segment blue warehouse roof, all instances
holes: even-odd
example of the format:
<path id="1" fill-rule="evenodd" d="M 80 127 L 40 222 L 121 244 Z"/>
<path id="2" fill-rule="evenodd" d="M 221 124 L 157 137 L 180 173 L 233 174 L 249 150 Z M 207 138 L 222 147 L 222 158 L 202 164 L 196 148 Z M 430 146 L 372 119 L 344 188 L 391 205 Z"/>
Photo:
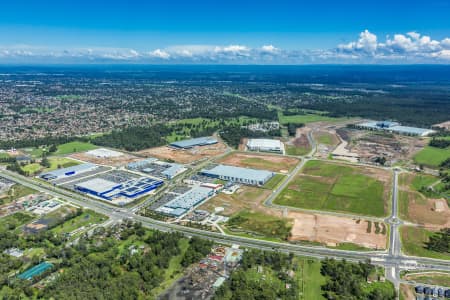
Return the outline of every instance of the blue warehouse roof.
<path id="1" fill-rule="evenodd" d="M 196 138 L 179 141 L 171 143 L 170 145 L 179 148 L 191 148 L 197 146 L 202 146 L 215 144 L 218 142 L 215 138 L 211 137 L 198 137 L 200 138 Z"/>

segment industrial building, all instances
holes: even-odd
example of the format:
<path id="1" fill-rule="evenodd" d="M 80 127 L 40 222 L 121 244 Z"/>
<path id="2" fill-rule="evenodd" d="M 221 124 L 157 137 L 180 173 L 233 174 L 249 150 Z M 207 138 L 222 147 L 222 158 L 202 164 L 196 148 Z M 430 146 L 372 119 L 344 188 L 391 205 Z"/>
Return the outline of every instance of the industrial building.
<path id="1" fill-rule="evenodd" d="M 94 149 L 86 152 L 87 155 L 99 158 L 108 158 L 119 157 L 123 155 L 123 153 L 116 151 L 104 148 L 97 148 L 99 149 Z"/>
<path id="2" fill-rule="evenodd" d="M 129 163 L 127 166 L 128 169 L 135 171 L 141 172 L 155 176 L 161 178 L 172 179 L 178 175 L 186 171 L 187 168 L 180 164 L 161 161 L 155 158 L 149 158 L 135 162 Z"/>
<path id="3" fill-rule="evenodd" d="M 157 212 L 163 213 L 172 216 L 177 217 L 181 216 L 189 211 L 189 210 L 210 197 L 214 195 L 214 190 L 207 187 L 198 186 L 191 189 L 185 193 L 178 196 L 172 200 L 168 202 L 162 206 L 156 209 Z"/>
<path id="4" fill-rule="evenodd" d="M 249 139 L 246 146 L 248 150 L 253 151 L 264 152 L 279 153 L 284 154 L 285 152 L 284 145 L 281 141 L 273 139 Z"/>
<path id="5" fill-rule="evenodd" d="M 157 180 L 146 177 L 142 177 L 137 179 L 131 179 L 125 182 L 119 183 L 101 178 L 95 178 L 75 184 L 75 189 L 81 192 L 85 193 L 110 201 L 114 199 L 124 197 L 130 199 L 132 199 L 147 193 L 157 188 L 163 184 L 163 180 Z"/>
<path id="6" fill-rule="evenodd" d="M 198 137 L 200 138 L 196 138 L 179 141 L 171 143 L 170 146 L 180 149 L 190 149 L 197 146 L 201 146 L 212 145 L 218 143 L 217 139 L 216 139 L 212 137 Z"/>
<path id="7" fill-rule="evenodd" d="M 230 181 L 237 182 L 250 185 L 264 185 L 268 180 L 274 176 L 274 173 L 269 171 L 263 170 L 258 170 L 254 169 L 223 165 L 219 165 L 209 170 L 203 169 L 200 173 L 203 175 L 224 180 Z"/>
<path id="8" fill-rule="evenodd" d="M 413 136 L 427 136 L 436 131 L 429 129 L 420 128 L 405 126 L 401 126 L 399 122 L 385 121 L 369 121 L 365 122 L 354 125 L 357 128 L 368 130 L 384 131 L 392 133 Z"/>
<path id="9" fill-rule="evenodd" d="M 94 164 L 87 163 L 65 168 L 59 169 L 41 174 L 40 178 L 47 180 L 51 180 L 60 179 L 87 172 L 96 169 L 98 166 Z"/>

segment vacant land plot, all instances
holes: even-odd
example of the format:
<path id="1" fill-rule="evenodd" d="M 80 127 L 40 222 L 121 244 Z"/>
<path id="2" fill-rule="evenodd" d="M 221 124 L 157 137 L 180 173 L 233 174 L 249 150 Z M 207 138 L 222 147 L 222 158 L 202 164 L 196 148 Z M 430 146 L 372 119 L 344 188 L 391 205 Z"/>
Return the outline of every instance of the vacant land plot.
<path id="1" fill-rule="evenodd" d="M 314 137 L 314 138 L 318 143 L 333 146 L 337 146 L 335 145 L 339 144 L 339 140 L 336 135 L 326 131 L 318 131 L 313 133 Z"/>
<path id="2" fill-rule="evenodd" d="M 81 164 L 80 162 L 75 160 L 63 157 L 52 157 L 48 158 L 50 166 L 51 167 L 43 169 L 42 171 L 45 172 L 61 168 L 65 168 Z"/>
<path id="3" fill-rule="evenodd" d="M 450 158 L 450 148 L 443 149 L 427 146 L 423 149 L 423 150 L 417 153 L 414 157 L 414 161 L 418 164 L 422 164 L 426 166 L 432 167 L 434 168 L 439 167 L 440 164 L 447 159 Z"/>
<path id="4" fill-rule="evenodd" d="M 280 174 L 275 174 L 269 181 L 264 184 L 264 188 L 270 189 L 273 190 L 286 178 L 286 175 Z"/>
<path id="5" fill-rule="evenodd" d="M 429 175 L 419 175 L 408 173 L 402 173 L 399 179 L 399 205 L 401 217 L 406 220 L 420 225 L 426 228 L 436 230 L 441 228 L 450 227 L 450 210 L 446 200 L 427 197 L 428 192 L 422 193 L 418 191 L 423 189 L 423 187 L 427 187 L 432 183 L 436 182 L 437 178 Z"/>
<path id="6" fill-rule="evenodd" d="M 98 224 L 105 221 L 107 217 L 90 210 L 86 210 L 80 215 L 65 222 L 64 223 L 53 228 L 52 231 L 56 233 L 70 233 L 77 229 L 89 226 L 93 224 Z"/>
<path id="7" fill-rule="evenodd" d="M 278 115 L 280 124 L 295 123 L 301 123 L 306 124 L 308 123 L 324 121 L 335 122 L 343 120 L 345 118 L 335 118 L 329 117 L 324 114 L 316 114 L 308 113 L 296 115 L 285 115 L 280 111 Z"/>
<path id="8" fill-rule="evenodd" d="M 198 147 L 186 150 L 176 149 L 165 146 L 146 149 L 136 153 L 139 155 L 147 157 L 155 157 L 164 160 L 168 160 L 177 162 L 185 164 L 194 162 L 202 159 L 207 158 L 218 156 L 225 153 L 227 146 L 220 141 L 218 144 Z"/>
<path id="9" fill-rule="evenodd" d="M 57 148 L 57 151 L 53 154 L 58 155 L 64 155 L 73 153 L 78 152 L 83 152 L 91 150 L 98 148 L 98 147 L 90 143 L 77 141 L 73 141 L 75 142 L 71 142 L 59 145 Z"/>
<path id="10" fill-rule="evenodd" d="M 293 168 L 301 161 L 297 158 L 278 155 L 255 154 L 235 152 L 220 159 L 218 162 L 228 165 L 266 170 L 277 172 L 281 172 L 286 173 Z"/>
<path id="11" fill-rule="evenodd" d="M 0 195 L 0 204 L 3 204 L 11 202 L 25 196 L 37 193 L 37 191 L 25 186 L 18 184 L 16 184 L 11 187 L 9 191 L 3 195 Z"/>
<path id="12" fill-rule="evenodd" d="M 334 247 L 344 244 L 350 243 L 372 249 L 385 249 L 387 240 L 387 226 L 383 223 L 378 223 L 373 225 L 365 220 L 317 214 L 298 212 L 289 212 L 287 217 L 294 220 L 290 240 L 293 241 L 310 241 L 322 243 Z"/>
<path id="13" fill-rule="evenodd" d="M 319 161 L 310 161 L 304 166 L 303 173 L 296 176 L 293 180 L 281 193 L 275 201 L 276 204 L 309 209 L 347 212 L 380 217 L 385 215 L 387 210 L 387 200 L 389 196 L 391 176 L 388 172 L 380 169 L 337 164 Z"/>
<path id="14" fill-rule="evenodd" d="M 426 244 L 434 233 L 434 232 L 422 228 L 410 226 L 404 226 L 400 228 L 401 239 L 402 241 L 402 250 L 408 255 L 429 257 L 433 258 L 450 260 L 450 254 L 448 254 L 432 251 L 425 248 Z"/>
<path id="15" fill-rule="evenodd" d="M 80 160 L 86 162 L 102 165 L 111 166 L 123 166 L 131 162 L 133 162 L 141 159 L 143 159 L 136 156 L 124 153 L 120 156 L 114 157 L 109 157 L 105 158 L 97 157 L 90 155 L 86 153 L 81 152 L 79 153 L 74 153 L 69 156 L 69 157 Z"/>
<path id="16" fill-rule="evenodd" d="M 405 280 L 410 280 L 418 282 L 425 284 L 433 285 L 437 285 L 449 287 L 450 285 L 450 273 L 440 272 L 425 272 L 421 273 L 417 273 L 407 274 L 404 277 Z"/>
<path id="17" fill-rule="evenodd" d="M 234 194 L 230 195 L 221 193 L 209 200 L 198 208 L 203 209 L 208 211 L 213 212 L 216 207 L 223 207 L 224 211 L 220 214 L 227 216 L 230 216 L 242 210 L 257 210 L 261 209 L 262 205 L 261 203 L 269 196 L 271 192 L 270 190 L 249 186 L 241 186 Z M 263 208 L 267 210 L 269 208 Z"/>
<path id="18" fill-rule="evenodd" d="M 28 213 L 20 212 L 15 212 L 17 213 L 0 218 L 0 228 L 4 228 L 7 229 L 12 230 L 31 221 L 34 217 L 32 214 Z"/>

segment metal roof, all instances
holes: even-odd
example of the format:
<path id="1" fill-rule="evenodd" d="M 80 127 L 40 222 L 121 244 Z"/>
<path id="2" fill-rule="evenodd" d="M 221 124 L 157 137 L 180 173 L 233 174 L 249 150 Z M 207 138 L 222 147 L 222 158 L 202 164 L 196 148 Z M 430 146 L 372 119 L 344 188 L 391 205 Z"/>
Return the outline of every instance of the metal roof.
<path id="1" fill-rule="evenodd" d="M 58 177 L 61 176 L 66 176 L 67 173 L 76 172 L 74 173 L 80 172 L 84 172 L 92 169 L 98 167 L 94 164 L 88 163 L 84 163 L 86 164 L 82 164 L 73 166 L 66 168 L 59 169 L 45 173 L 41 174 L 41 177 L 52 176 Z"/>
<path id="2" fill-rule="evenodd" d="M 204 169 L 200 172 L 211 175 L 216 176 L 224 176 L 232 178 L 238 178 L 251 180 L 258 181 L 265 181 L 274 174 L 270 171 L 262 170 L 257 170 L 255 169 L 238 167 L 225 165 L 219 165 L 209 170 Z"/>
<path id="3" fill-rule="evenodd" d="M 77 187 L 90 190 L 100 194 L 114 189 L 120 187 L 121 185 L 120 183 L 116 183 L 102 178 L 96 178 L 76 184 Z"/>
<path id="4" fill-rule="evenodd" d="M 191 148 L 195 146 L 199 146 L 215 144 L 218 142 L 215 138 L 211 137 L 198 137 L 200 138 L 196 138 L 179 141 L 171 143 L 170 145 L 175 147 L 182 148 Z"/>
<path id="5" fill-rule="evenodd" d="M 428 129 L 421 128 L 406 126 L 402 126 L 395 122 L 381 121 L 383 122 L 377 121 L 367 121 L 369 122 L 364 122 L 356 125 L 363 127 L 370 128 L 371 128 L 379 130 L 383 130 L 390 131 L 398 133 L 407 134 L 419 135 L 420 136 L 426 135 L 431 133 L 435 131 Z"/>
<path id="6" fill-rule="evenodd" d="M 283 143 L 282 145 L 281 141 L 273 139 L 249 139 L 247 143 L 247 146 L 250 148 L 255 148 L 274 149 L 282 149 L 283 147 Z"/>
<path id="7" fill-rule="evenodd" d="M 199 203 L 209 196 L 213 191 L 211 188 L 197 186 L 183 194 L 178 196 L 169 202 L 164 205 L 165 207 L 176 208 L 182 208 L 187 210 Z"/>

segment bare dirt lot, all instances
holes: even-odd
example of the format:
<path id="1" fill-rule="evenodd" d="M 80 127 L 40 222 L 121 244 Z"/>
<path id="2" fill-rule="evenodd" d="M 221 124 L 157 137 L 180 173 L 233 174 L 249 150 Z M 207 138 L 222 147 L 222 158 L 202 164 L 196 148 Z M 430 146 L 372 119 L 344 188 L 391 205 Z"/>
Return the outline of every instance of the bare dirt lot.
<path id="1" fill-rule="evenodd" d="M 387 165 L 393 164 L 399 161 L 409 160 L 426 145 L 427 140 L 423 138 L 405 136 L 387 133 L 343 128 L 336 130 L 342 139 L 348 142 L 346 149 L 351 152 L 356 154 L 362 162 L 373 163 L 377 157 L 382 157 L 386 158 Z"/>
<path id="2" fill-rule="evenodd" d="M 123 153 L 123 155 L 115 157 L 103 158 L 97 157 L 83 153 L 75 153 L 68 156 L 69 157 L 86 162 L 102 165 L 111 166 L 122 166 L 135 161 L 142 159 L 136 156 L 125 153 Z"/>
<path id="3" fill-rule="evenodd" d="M 247 186 L 241 186 L 234 194 L 230 195 L 222 193 L 219 194 L 205 203 L 198 208 L 203 209 L 212 212 L 214 212 L 215 207 L 223 207 L 224 211 L 220 213 L 226 216 L 230 216 L 244 209 L 254 210 L 261 211 L 274 215 L 281 216 L 281 212 L 267 208 L 262 205 L 263 201 L 268 197 L 271 192 L 270 190 L 263 189 L 255 187 Z"/>
<path id="4" fill-rule="evenodd" d="M 245 153 L 239 153 L 235 152 L 220 159 L 218 162 L 228 165 L 231 165 L 241 167 L 246 167 L 267 170 L 277 172 L 286 173 L 297 165 L 299 161 L 299 159 L 293 157 L 289 157 L 278 155 L 263 154 Z"/>
<path id="5" fill-rule="evenodd" d="M 220 141 L 219 143 L 212 145 L 196 147 L 187 150 L 170 148 L 166 146 L 151 148 L 139 151 L 137 154 L 148 157 L 155 157 L 161 159 L 172 160 L 176 162 L 185 164 L 194 162 L 202 159 L 207 158 L 218 156 L 226 152 L 226 145 Z"/>
<path id="6" fill-rule="evenodd" d="M 375 226 L 371 225 L 371 230 L 368 234 L 368 221 L 361 219 L 353 219 L 349 218 L 326 215 L 305 213 L 301 212 L 289 212 L 287 216 L 295 221 L 291 233 L 290 241 L 297 241 L 301 240 L 312 241 L 323 243 L 329 246 L 336 246 L 342 243 L 353 243 L 367 248 L 378 249 L 386 249 L 387 234 L 375 233 Z"/>

